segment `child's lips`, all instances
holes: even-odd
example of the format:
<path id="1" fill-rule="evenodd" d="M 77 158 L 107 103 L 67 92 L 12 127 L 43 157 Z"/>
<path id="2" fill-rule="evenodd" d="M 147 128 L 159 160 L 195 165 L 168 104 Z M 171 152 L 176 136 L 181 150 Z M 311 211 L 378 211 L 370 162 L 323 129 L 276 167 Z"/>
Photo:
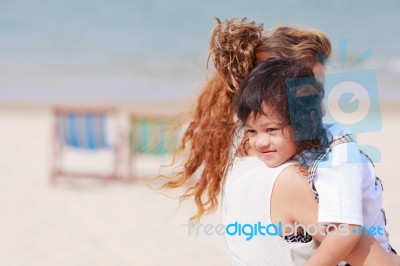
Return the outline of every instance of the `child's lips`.
<path id="1" fill-rule="evenodd" d="M 276 151 L 274 150 L 269 150 L 265 151 L 260 151 L 260 154 L 264 157 L 269 157 L 273 155 Z"/>

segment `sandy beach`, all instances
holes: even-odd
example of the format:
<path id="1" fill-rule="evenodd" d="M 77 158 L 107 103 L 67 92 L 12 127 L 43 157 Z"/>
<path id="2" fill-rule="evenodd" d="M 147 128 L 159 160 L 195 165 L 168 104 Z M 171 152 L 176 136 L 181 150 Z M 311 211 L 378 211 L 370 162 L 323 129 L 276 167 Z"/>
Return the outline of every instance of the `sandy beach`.
<path id="1" fill-rule="evenodd" d="M 229 265 L 224 238 L 215 234 L 211 236 L 190 234 L 187 225 L 188 219 L 195 209 L 192 202 L 185 203 L 181 208 L 177 210 L 177 200 L 152 190 L 142 181 L 130 184 L 118 182 L 110 183 L 84 179 L 64 179 L 55 186 L 49 185 L 49 173 L 51 158 L 51 115 L 49 107 L 2 106 L 0 110 L 0 210 L 2 217 L 0 221 L 0 265 L 28 265 L 32 266 L 79 265 Z M 378 147 L 382 155 L 382 162 L 376 165 L 376 170 L 384 185 L 384 207 L 386 211 L 391 242 L 394 248 L 400 249 L 400 215 L 398 211 L 400 180 L 397 175 L 397 150 L 400 145 L 398 135 L 400 119 L 400 107 L 382 104 L 383 130 L 359 136 L 359 142 Z M 169 158 L 152 158 L 138 163 L 137 170 L 141 176 L 151 175 L 157 172 L 160 163 Z M 220 212 L 216 213 L 205 218 L 201 223 L 221 224 Z M 109 158 L 105 156 L 92 163 L 95 167 L 99 165 L 106 171 L 109 164 Z M 169 196 L 177 195 L 179 192 L 170 192 Z"/>

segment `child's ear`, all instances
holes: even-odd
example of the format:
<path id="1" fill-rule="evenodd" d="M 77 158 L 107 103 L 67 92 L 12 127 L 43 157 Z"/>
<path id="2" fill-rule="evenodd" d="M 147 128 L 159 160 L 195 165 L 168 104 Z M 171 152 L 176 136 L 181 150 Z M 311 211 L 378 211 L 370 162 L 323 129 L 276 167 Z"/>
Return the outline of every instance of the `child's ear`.
<path id="1" fill-rule="evenodd" d="M 241 143 L 236 152 L 235 156 L 241 157 L 244 156 L 248 156 L 249 154 L 250 148 L 249 137 L 248 139 L 247 133 L 245 133 Z"/>

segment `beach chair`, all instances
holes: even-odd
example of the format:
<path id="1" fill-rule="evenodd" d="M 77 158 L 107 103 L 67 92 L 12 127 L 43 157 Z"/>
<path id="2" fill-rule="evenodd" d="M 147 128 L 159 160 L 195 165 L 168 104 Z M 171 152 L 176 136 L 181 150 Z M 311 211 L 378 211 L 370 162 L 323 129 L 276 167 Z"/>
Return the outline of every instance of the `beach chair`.
<path id="1" fill-rule="evenodd" d="M 169 118 L 165 116 L 153 116 L 149 115 L 145 116 L 141 115 L 131 115 L 129 120 L 130 124 L 129 141 L 129 151 L 128 176 L 133 179 L 138 178 L 139 175 L 137 171 L 139 166 L 143 168 L 156 168 L 156 170 L 162 166 L 171 162 L 171 155 L 179 143 L 179 135 L 176 130 L 173 130 L 173 121 Z M 154 175 L 158 175 L 155 171 Z"/>
<path id="2" fill-rule="evenodd" d="M 77 177 L 86 177 L 101 178 L 109 180 L 119 179 L 118 173 L 120 162 L 120 153 L 119 134 L 115 123 L 113 128 L 110 121 L 116 123 L 118 114 L 117 110 L 113 108 L 94 108 L 72 107 L 55 107 L 52 111 L 54 121 L 54 125 L 52 137 L 53 147 L 53 153 L 51 175 L 51 182 L 54 184 L 60 176 Z M 88 156 L 94 153 L 107 151 L 111 156 L 111 170 L 105 173 L 100 173 L 93 168 L 93 171 L 68 169 L 63 165 L 64 156 L 67 151 L 83 152 Z M 112 133 L 114 133 L 114 141 L 111 140 Z"/>

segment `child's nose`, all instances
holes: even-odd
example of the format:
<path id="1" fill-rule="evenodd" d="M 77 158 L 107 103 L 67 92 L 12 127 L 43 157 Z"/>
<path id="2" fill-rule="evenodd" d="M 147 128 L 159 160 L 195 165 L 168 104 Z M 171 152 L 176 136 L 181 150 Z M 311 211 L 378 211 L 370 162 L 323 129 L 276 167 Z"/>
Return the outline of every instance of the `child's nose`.
<path id="1" fill-rule="evenodd" d="M 264 133 L 262 134 L 259 135 L 261 136 L 258 136 L 256 144 L 257 148 L 257 149 L 261 149 L 269 146 L 270 142 L 270 136 L 268 134 Z"/>

